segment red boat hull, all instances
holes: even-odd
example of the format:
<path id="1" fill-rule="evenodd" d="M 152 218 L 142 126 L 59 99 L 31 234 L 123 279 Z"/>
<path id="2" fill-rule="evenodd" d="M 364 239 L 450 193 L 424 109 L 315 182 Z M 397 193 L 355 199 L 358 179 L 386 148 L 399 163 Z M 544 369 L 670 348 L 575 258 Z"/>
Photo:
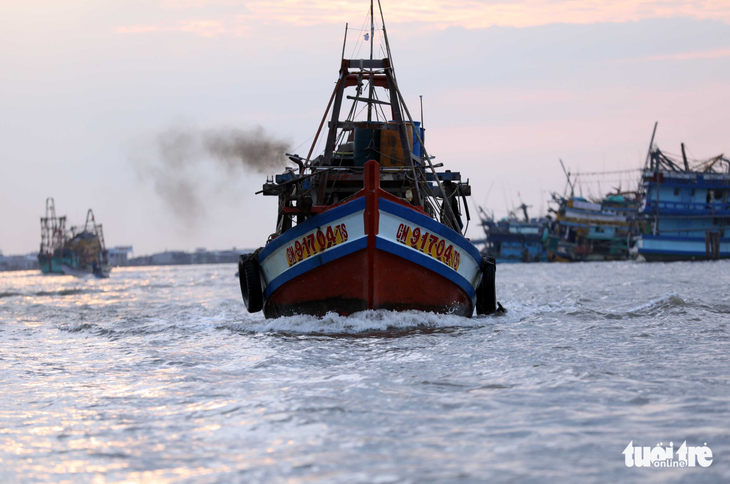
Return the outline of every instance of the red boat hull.
<path id="1" fill-rule="evenodd" d="M 267 318 L 304 314 L 322 316 L 329 312 L 345 315 L 369 309 L 383 309 L 400 311 L 417 310 L 471 316 L 474 309 L 473 301 L 466 292 L 451 281 L 423 267 L 386 252 L 376 252 L 374 267 L 373 293 L 372 300 L 368 300 L 369 282 L 366 275 L 368 266 L 367 248 L 310 271 L 278 289 L 265 302 L 264 313 Z"/>
<path id="2" fill-rule="evenodd" d="M 318 215 L 282 235 L 259 253 L 264 295 L 264 313 L 267 318 L 304 314 L 320 316 L 330 312 L 346 315 L 369 309 L 416 310 L 470 316 L 474 313 L 475 289 L 479 282 L 481 256 L 474 246 L 459 234 L 433 220 L 422 212 L 379 188 L 379 164 L 370 161 L 366 166 L 365 189 L 351 200 Z"/>

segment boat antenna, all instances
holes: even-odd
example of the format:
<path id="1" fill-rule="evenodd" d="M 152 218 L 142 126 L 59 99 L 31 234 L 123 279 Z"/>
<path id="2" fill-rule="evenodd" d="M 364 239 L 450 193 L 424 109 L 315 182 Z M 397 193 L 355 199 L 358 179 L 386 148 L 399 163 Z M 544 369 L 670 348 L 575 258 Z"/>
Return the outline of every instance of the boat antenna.
<path id="1" fill-rule="evenodd" d="M 349 23 L 346 23 L 344 36 L 342 52 L 341 59 L 343 59 L 344 61 L 345 56 L 345 52 Z"/>
<path id="2" fill-rule="evenodd" d="M 374 38 L 374 11 L 373 0 L 371 0 L 371 20 L 370 41 L 370 60 L 373 60 Z"/>
<path id="3" fill-rule="evenodd" d="M 420 101 L 420 107 L 421 115 L 420 126 L 422 130 L 424 128 L 424 124 L 423 105 L 423 95 L 419 95 Z"/>

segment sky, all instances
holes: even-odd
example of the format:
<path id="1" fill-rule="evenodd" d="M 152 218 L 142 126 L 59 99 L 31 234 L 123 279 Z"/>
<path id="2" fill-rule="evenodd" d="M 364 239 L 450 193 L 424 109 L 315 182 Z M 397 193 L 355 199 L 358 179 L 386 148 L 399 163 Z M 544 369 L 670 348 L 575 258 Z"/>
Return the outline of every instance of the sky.
<path id="1" fill-rule="evenodd" d="M 68 216 L 70 224 L 82 224 L 88 207 L 103 225 L 107 246 L 133 245 L 136 256 L 167 250 L 253 248 L 263 245 L 275 228 L 276 198 L 254 195 L 267 176 L 256 171 L 224 171 L 205 159 L 192 170 L 205 209 L 192 221 L 171 208 L 155 189 L 154 169 L 159 136 L 174 129 L 263 131 L 305 156 L 336 81 L 345 22 L 351 26 L 346 56 L 366 56 L 358 41 L 369 6 L 368 1 L 276 0 L 259 1 L 149 0 L 109 0 L 105 1 L 1 0 L 0 9 L 0 249 L 6 255 L 37 251 L 46 197 L 55 197 L 57 212 Z M 566 183 L 558 159 L 573 173 L 637 169 L 643 165 L 655 120 L 659 122 L 655 143 L 665 151 L 678 153 L 684 141 L 691 157 L 704 158 L 730 151 L 730 1 L 528 0 L 382 0 L 399 84 L 412 111 L 418 111 L 418 95 L 423 95 L 427 146 L 436 159 L 471 181 L 474 202 L 501 216 L 524 200 L 535 215 L 546 210 L 551 191 L 562 193 Z M 635 185 L 635 174 L 607 176 L 600 186 L 584 184 L 585 196 Z M 481 229 L 473 223 L 468 235 L 478 237 Z"/>

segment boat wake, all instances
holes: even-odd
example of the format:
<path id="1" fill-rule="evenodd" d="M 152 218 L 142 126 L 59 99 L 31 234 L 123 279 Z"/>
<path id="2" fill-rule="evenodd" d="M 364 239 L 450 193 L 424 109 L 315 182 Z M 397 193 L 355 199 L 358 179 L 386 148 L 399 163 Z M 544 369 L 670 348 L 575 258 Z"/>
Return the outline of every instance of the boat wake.
<path id="1" fill-rule="evenodd" d="M 460 316 L 437 314 L 429 312 L 413 311 L 405 311 L 371 310 L 356 313 L 349 316 L 341 316 L 335 313 L 330 313 L 322 317 L 303 315 L 284 317 L 273 319 L 258 319 L 251 321 L 220 325 L 219 328 L 249 333 L 316 334 L 338 335 L 349 334 L 393 333 L 408 332 L 415 330 L 445 330 L 484 326 L 495 322 L 500 316 L 478 317 L 468 318 Z"/>

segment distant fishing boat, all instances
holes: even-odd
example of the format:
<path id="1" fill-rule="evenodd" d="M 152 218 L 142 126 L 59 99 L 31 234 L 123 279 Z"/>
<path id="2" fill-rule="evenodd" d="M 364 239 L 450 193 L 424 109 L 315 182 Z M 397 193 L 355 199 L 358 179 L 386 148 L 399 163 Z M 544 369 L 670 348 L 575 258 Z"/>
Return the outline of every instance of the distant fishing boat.
<path id="1" fill-rule="evenodd" d="M 56 217 L 55 204 L 53 198 L 47 198 L 46 203 L 46 216 L 41 218 L 41 244 L 38 257 L 41 272 L 45 274 L 61 274 L 79 276 L 85 276 L 89 275 L 101 278 L 108 278 L 111 270 L 108 262 L 108 257 L 104 242 L 103 232 L 101 224 L 96 224 L 93 211 L 89 208 L 84 226 L 76 226 L 66 230 L 66 216 Z"/>
<path id="2" fill-rule="evenodd" d="M 485 236 L 483 240 L 478 241 L 474 240 L 474 243 L 483 242 L 484 246 L 483 254 L 495 258 L 497 263 L 544 262 L 548 262 L 548 255 L 546 249 L 546 243 L 548 235 L 548 220 L 543 218 L 538 219 L 530 218 L 527 211 L 529 207 L 523 203 L 518 208 L 523 212 L 523 217 L 519 218 L 515 212 L 510 212 L 508 217 L 500 220 L 495 220 L 494 216 L 488 214 L 482 207 L 478 207 L 482 226 Z"/>
<path id="3" fill-rule="evenodd" d="M 681 146 L 681 158 L 664 153 L 654 145 L 655 125 L 646 162 L 640 181 L 642 198 L 641 211 L 644 222 L 644 228 L 637 241 L 638 254 L 648 261 L 696 260 L 730 258 L 730 238 L 726 232 L 730 223 L 730 160 L 721 155 L 705 160 L 688 160 L 683 142 Z"/>
<path id="4" fill-rule="evenodd" d="M 570 174 L 566 171 L 571 196 L 562 196 L 552 193 L 552 201 L 558 205 L 556 209 L 549 209 L 556 215 L 551 225 L 547 243 L 547 251 L 549 260 L 559 262 L 625 260 L 630 257 L 629 249 L 632 243 L 632 229 L 636 203 L 635 199 L 627 194 L 618 193 L 609 195 L 602 199 L 591 201 L 575 195 L 573 183 L 570 178 Z"/>
<path id="5" fill-rule="evenodd" d="M 261 194 L 279 197 L 276 230 L 264 246 L 251 255 L 241 256 L 239 270 L 242 295 L 249 313 L 262 310 L 267 318 L 298 314 L 323 315 L 330 312 L 346 315 L 367 309 L 416 310 L 471 316 L 475 310 L 482 315 L 496 311 L 494 260 L 483 256 L 464 235 L 469 216 L 466 198 L 472 190 L 458 172 L 437 172 L 424 143 L 425 131 L 422 123 L 413 120 L 397 82 L 383 20 L 386 58 L 373 59 L 374 14 L 371 1 L 370 59 L 342 59 L 337 83 L 307 157 L 288 155 L 299 169 L 290 168 L 264 184 Z M 329 115 L 329 121 L 323 153 L 312 159 L 319 135 Z M 353 101 L 345 120 L 339 119 L 344 98 Z M 354 88 L 354 95 L 345 96 L 345 88 Z"/>

